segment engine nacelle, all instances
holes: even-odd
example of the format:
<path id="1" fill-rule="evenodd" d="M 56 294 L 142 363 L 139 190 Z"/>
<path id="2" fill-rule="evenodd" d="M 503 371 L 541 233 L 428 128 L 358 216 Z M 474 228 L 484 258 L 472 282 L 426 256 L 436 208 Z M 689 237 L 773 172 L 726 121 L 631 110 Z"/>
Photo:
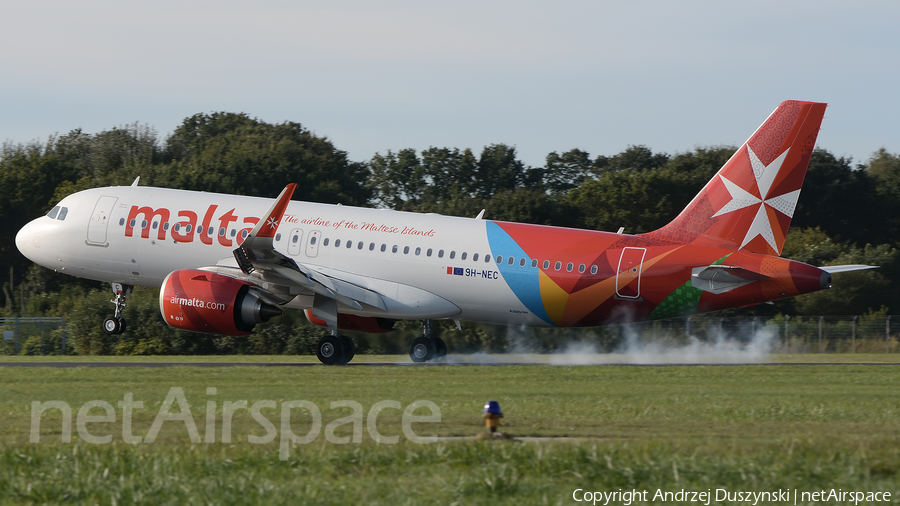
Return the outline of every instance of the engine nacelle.
<path id="1" fill-rule="evenodd" d="M 201 270 L 183 269 L 174 271 L 164 279 L 160 293 L 160 311 L 167 324 L 176 328 L 197 332 L 231 335 L 242 335 L 250 333 L 255 324 L 267 321 L 272 317 L 282 314 L 281 310 L 275 306 L 262 301 L 252 289 L 253 284 L 227 276 Z"/>
<path id="2" fill-rule="evenodd" d="M 394 331 L 393 326 L 396 320 L 374 317 L 369 317 L 338 313 L 337 321 L 339 330 L 367 332 L 368 333 L 384 333 Z M 327 327 L 327 323 L 323 320 L 312 315 L 312 311 L 307 309 L 305 313 L 309 321 L 318 326 Z"/>

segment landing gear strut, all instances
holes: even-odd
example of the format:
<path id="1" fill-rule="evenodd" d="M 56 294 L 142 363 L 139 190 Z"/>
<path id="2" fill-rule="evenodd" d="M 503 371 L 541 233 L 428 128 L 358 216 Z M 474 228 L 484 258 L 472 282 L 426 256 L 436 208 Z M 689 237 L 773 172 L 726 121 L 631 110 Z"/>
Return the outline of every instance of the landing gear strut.
<path id="1" fill-rule="evenodd" d="M 125 302 L 127 297 L 132 293 L 133 285 L 125 285 L 118 283 L 111 283 L 112 289 L 116 299 L 109 301 L 116 305 L 114 315 L 106 318 L 103 323 L 103 329 L 107 334 L 114 335 L 123 333 L 126 329 L 126 322 L 123 316 L 123 311 L 126 305 Z"/>
<path id="2" fill-rule="evenodd" d="M 447 354 L 447 347 L 445 343 L 441 338 L 433 336 L 432 327 L 432 320 L 423 320 L 423 335 L 414 339 L 411 344 L 409 354 L 410 358 L 415 362 L 423 362 L 435 359 L 439 360 L 444 358 Z"/>
<path id="3" fill-rule="evenodd" d="M 353 341 L 348 337 L 340 335 L 335 331 L 330 334 L 325 335 L 317 341 L 316 350 L 317 358 L 324 364 L 328 365 L 345 364 L 349 363 L 355 355 L 355 347 Z"/>
<path id="4" fill-rule="evenodd" d="M 316 346 L 316 356 L 325 365 L 348 364 L 355 355 L 355 347 L 353 341 L 349 338 L 339 334 L 337 319 L 337 304 L 334 299 L 315 294 L 312 315 L 325 321 L 331 333 L 319 339 Z"/>

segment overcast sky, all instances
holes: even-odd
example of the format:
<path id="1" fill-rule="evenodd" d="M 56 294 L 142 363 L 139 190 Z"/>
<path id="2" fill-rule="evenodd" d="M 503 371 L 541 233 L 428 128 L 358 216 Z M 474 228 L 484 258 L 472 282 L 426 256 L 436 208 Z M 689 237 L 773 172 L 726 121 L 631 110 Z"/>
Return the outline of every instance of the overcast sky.
<path id="1" fill-rule="evenodd" d="M 514 145 L 527 165 L 542 165 L 547 153 L 575 148 L 610 156 L 639 143 L 657 152 L 680 153 L 701 146 L 742 143 L 783 99 L 826 101 L 829 105 L 817 146 L 862 163 L 879 147 L 900 153 L 900 29 L 900 1 L 845 0 L 724 2 L 678 1 L 377 1 L 155 1 L 150 2 L 5 0 L 0 5 L 0 141 L 25 142 L 78 128 L 91 133 L 134 122 L 151 125 L 164 136 L 185 118 L 199 112 L 242 112 L 270 123 L 294 121 L 331 140 L 358 162 L 389 149 L 440 147 L 480 148 L 493 142 Z"/>

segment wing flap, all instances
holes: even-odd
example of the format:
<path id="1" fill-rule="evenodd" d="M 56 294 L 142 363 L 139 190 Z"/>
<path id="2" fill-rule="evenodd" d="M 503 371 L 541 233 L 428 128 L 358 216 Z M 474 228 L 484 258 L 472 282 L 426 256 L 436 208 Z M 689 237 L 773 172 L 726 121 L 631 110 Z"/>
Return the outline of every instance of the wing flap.
<path id="1" fill-rule="evenodd" d="M 296 285 L 297 291 L 310 290 L 317 294 L 337 301 L 344 305 L 357 311 L 363 311 L 363 304 L 386 311 L 386 304 L 379 293 L 341 279 L 335 276 L 321 273 L 298 263 L 274 249 L 273 241 L 296 185 L 292 183 L 287 185 L 267 212 L 265 220 L 261 220 L 247 237 L 234 252 L 234 258 L 239 268 L 247 275 L 254 273 L 264 282 L 267 276 L 280 278 Z"/>

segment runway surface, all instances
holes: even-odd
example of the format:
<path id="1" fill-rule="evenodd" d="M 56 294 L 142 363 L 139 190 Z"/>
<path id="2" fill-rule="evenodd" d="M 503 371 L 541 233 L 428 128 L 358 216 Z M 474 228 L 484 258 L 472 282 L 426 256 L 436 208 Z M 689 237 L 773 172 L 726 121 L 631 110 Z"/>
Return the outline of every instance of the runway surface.
<path id="1" fill-rule="evenodd" d="M 817 365 L 846 366 L 852 365 L 871 366 L 900 366 L 900 363 L 868 363 L 828 362 L 806 363 L 780 362 L 713 363 L 650 363 L 646 364 L 630 363 L 554 364 L 535 362 L 432 362 L 424 363 L 402 362 L 352 362 L 344 366 L 380 367 L 389 366 L 414 367 L 468 366 L 497 366 L 552 365 L 629 367 L 673 367 L 696 366 L 813 366 Z M 100 368 L 125 367 L 161 368 L 172 367 L 204 367 L 208 368 L 223 367 L 330 367 L 316 362 L 287 362 L 277 363 L 255 362 L 67 362 L 0 362 L 0 367 L 20 367 L 75 368 L 79 367 Z"/>

